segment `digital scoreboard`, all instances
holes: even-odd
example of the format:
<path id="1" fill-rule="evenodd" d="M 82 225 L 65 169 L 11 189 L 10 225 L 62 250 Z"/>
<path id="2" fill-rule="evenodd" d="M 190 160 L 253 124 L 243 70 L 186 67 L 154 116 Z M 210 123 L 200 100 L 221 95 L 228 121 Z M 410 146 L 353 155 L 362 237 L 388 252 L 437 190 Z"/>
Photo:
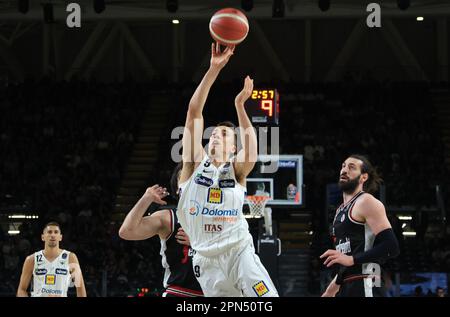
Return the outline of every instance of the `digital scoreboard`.
<path id="1" fill-rule="evenodd" d="M 251 96 L 246 102 L 246 110 L 248 115 L 253 124 L 278 125 L 279 123 L 279 95 L 277 89 L 254 89 Z"/>

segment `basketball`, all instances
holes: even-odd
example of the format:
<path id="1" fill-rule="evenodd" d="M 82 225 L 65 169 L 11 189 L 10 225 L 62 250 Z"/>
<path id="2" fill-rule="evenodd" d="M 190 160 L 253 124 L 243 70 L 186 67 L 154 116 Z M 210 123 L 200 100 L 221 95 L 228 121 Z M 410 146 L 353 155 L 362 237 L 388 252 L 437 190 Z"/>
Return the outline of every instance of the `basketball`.
<path id="1" fill-rule="evenodd" d="M 212 17 L 210 21 L 209 27 L 210 33 L 214 40 L 225 46 L 236 45 L 240 43 L 245 39 L 247 35 L 249 30 L 249 26 L 247 18 L 244 13 L 239 10 L 232 8 L 226 8 L 216 12 Z"/>

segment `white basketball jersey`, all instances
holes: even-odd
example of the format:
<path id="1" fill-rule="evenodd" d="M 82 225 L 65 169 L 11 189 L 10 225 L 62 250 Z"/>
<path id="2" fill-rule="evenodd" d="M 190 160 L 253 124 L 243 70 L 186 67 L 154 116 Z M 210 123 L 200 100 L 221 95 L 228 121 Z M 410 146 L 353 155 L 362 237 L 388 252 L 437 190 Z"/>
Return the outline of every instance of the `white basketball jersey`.
<path id="1" fill-rule="evenodd" d="M 67 291 L 71 282 L 71 278 L 69 266 L 69 256 L 70 252 L 63 250 L 57 258 L 50 263 L 45 257 L 42 250 L 34 254 L 33 286 L 32 297 L 67 297 Z"/>
<path id="2" fill-rule="evenodd" d="M 208 156 L 206 155 L 189 180 L 180 185 L 180 199 L 178 204 L 177 215 L 181 225 L 190 238 L 191 247 L 202 256 L 215 256 L 225 252 L 240 242 L 252 240 L 248 228 L 248 224 L 242 213 L 246 190 L 244 186 L 240 185 L 236 179 L 232 161 L 223 164 L 218 168 L 214 166 Z"/>

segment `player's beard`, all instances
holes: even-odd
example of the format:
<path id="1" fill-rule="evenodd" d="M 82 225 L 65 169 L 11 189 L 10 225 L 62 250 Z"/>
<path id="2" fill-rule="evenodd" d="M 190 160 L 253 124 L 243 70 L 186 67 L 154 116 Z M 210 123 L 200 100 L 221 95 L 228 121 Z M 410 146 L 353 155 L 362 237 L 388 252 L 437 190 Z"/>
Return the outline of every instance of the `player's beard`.
<path id="1" fill-rule="evenodd" d="M 340 189 L 344 192 L 349 194 L 354 192 L 358 186 L 359 185 L 359 181 L 361 174 L 352 179 L 349 179 L 346 181 L 339 180 L 339 182 L 338 184 Z"/>

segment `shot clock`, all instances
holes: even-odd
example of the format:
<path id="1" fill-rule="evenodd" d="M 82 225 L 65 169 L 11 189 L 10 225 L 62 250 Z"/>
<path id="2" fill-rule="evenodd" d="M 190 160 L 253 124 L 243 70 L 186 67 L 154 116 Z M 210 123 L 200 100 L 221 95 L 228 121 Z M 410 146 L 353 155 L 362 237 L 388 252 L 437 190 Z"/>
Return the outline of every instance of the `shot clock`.
<path id="1" fill-rule="evenodd" d="M 276 89 L 254 89 L 251 96 L 246 103 L 246 110 L 248 115 L 253 123 L 255 124 L 278 125 L 279 105 L 279 95 Z"/>

